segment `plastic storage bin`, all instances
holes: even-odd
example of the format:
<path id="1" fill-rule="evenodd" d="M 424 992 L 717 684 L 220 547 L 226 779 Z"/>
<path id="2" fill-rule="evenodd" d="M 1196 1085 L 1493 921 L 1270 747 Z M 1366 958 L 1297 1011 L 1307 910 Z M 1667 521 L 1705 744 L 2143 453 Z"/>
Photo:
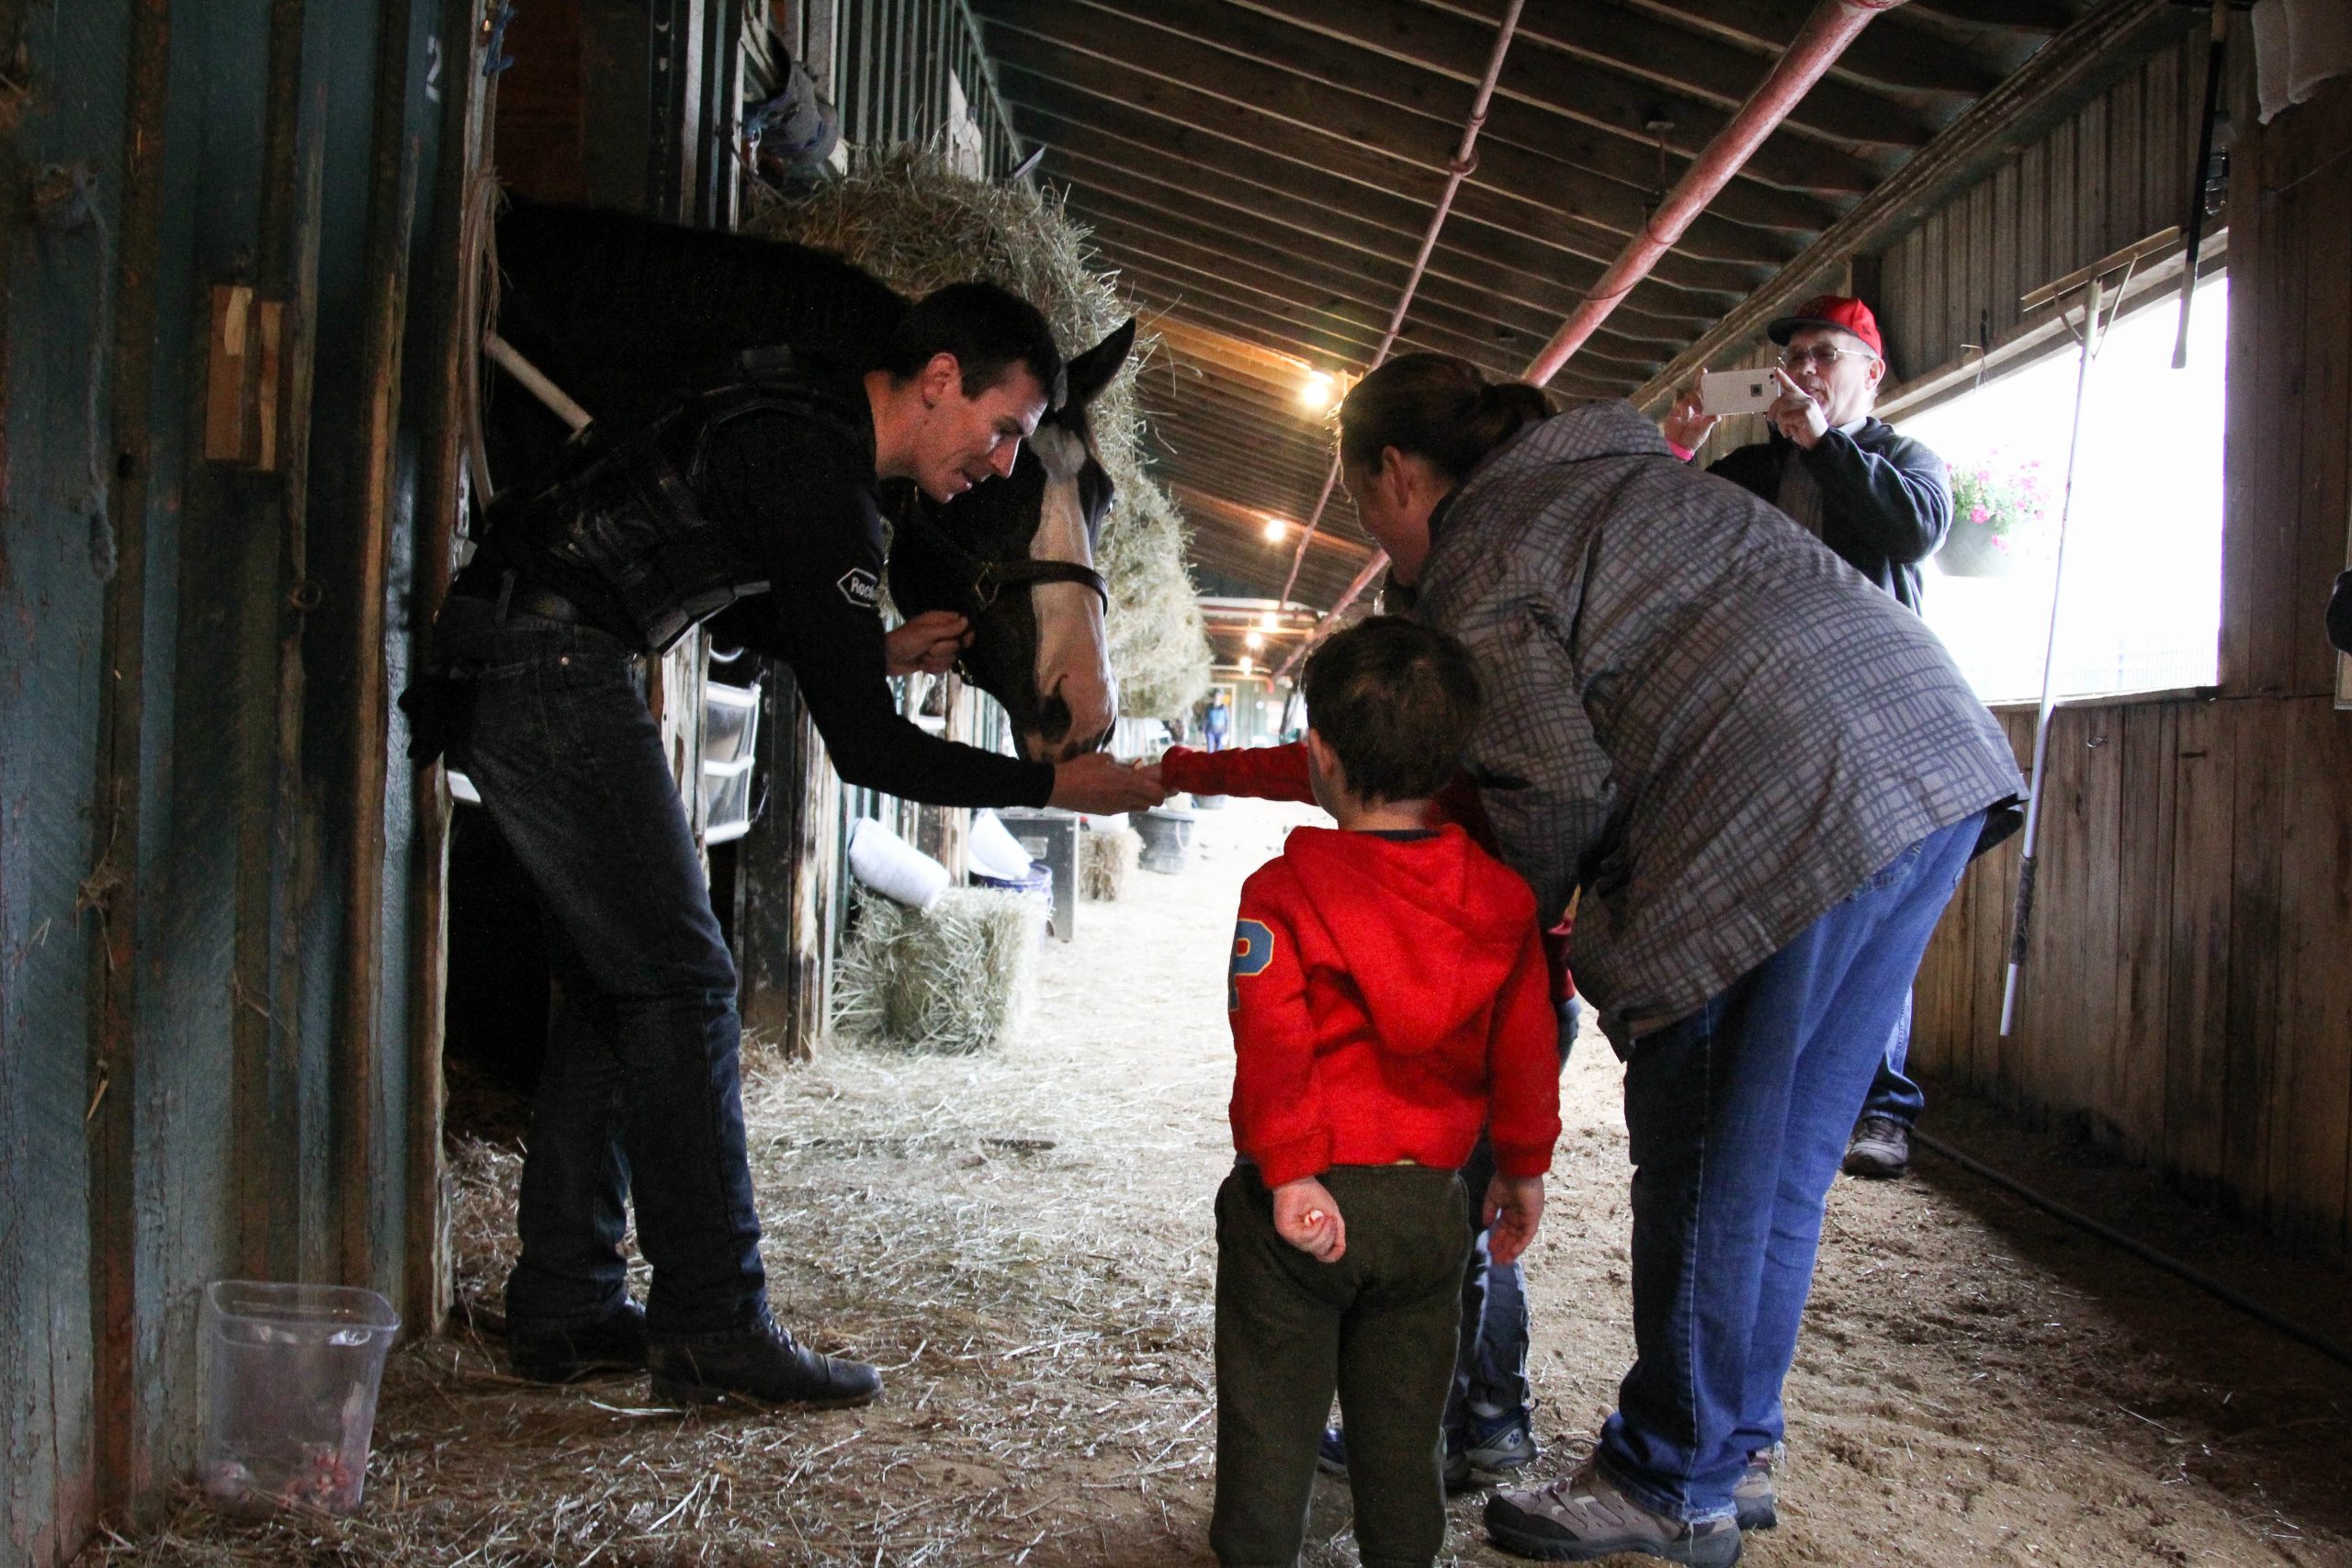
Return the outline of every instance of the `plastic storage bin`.
<path id="1" fill-rule="evenodd" d="M 223 1280 L 207 1286 L 201 1314 L 206 1432 L 198 1476 L 208 1502 L 223 1512 L 255 1517 L 287 1509 L 351 1515 L 360 1506 L 382 1371 L 400 1321 L 388 1300 L 358 1288 Z"/>

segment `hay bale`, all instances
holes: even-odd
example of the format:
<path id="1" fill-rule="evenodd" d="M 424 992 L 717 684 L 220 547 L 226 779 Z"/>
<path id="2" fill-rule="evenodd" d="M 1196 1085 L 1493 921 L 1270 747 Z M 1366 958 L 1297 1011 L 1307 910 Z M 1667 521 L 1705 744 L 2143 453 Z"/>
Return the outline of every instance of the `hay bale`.
<path id="1" fill-rule="evenodd" d="M 990 278 L 1036 302 L 1065 348 L 1075 351 L 1096 342 L 1135 311 L 1107 274 L 1095 266 L 1089 231 L 1069 218 L 1057 197 L 958 175 L 934 147 L 899 144 L 856 154 L 848 175 L 783 193 L 755 186 L 743 221 L 745 231 L 836 252 L 912 296 L 974 276 Z M 1110 659 L 1126 716 L 1171 718 L 1190 710 L 1210 683 L 1210 650 L 1184 558 L 1186 533 L 1180 512 L 1145 470 L 1137 374 L 1154 344 L 1147 333 L 1121 373 L 1091 407 L 1097 446 L 1120 497 L 1100 543 L 1098 565 L 1110 583 Z"/>
<path id="2" fill-rule="evenodd" d="M 1129 874 L 1136 867 L 1141 845 L 1140 836 L 1130 828 L 1107 830 L 1091 830 L 1080 835 L 1080 887 L 1084 897 L 1099 901 L 1114 901 L 1121 897 Z"/>
<path id="3" fill-rule="evenodd" d="M 857 924 L 836 963 L 831 1024 L 842 1034 L 917 1052 L 960 1055 L 986 1049 L 1022 1025 L 1035 999 L 1036 954 L 1044 910 L 1030 896 L 962 887 L 944 892 L 927 912 L 879 898 L 862 899 Z"/>

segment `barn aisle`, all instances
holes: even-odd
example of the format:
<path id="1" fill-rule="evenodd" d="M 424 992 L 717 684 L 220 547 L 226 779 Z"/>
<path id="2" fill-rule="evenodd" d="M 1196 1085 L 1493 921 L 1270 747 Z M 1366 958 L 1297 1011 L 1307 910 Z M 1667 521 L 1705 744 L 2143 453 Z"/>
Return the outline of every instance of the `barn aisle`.
<path id="1" fill-rule="evenodd" d="M 113 1562 L 1023 1564 L 1203 1564 L 1213 1455 L 1210 1373 L 1211 1194 L 1229 1158 L 1221 965 L 1238 885 L 1308 809 L 1239 802 L 1203 817 L 1193 863 L 1182 876 L 1133 875 L 1123 902 L 1083 907 L 1079 942 L 1046 953 L 1039 1013 L 1022 1039 L 989 1056 L 914 1058 L 837 1046 L 810 1066 L 762 1066 L 752 1089 L 753 1149 L 778 1314 L 814 1342 L 888 1368 L 885 1401 L 866 1411 L 719 1418 L 648 1409 L 641 1379 L 541 1391 L 504 1377 L 494 1339 L 468 1337 L 414 1346 L 394 1359 L 363 1518 L 244 1530 L 185 1504 L 169 1531 Z M 1781 1529 L 1752 1540 L 1746 1562 L 1760 1564 L 2352 1564 L 2352 1375 L 2246 1327 L 2222 1309 L 1940 1168 L 1890 1187 L 1841 1182 L 1832 1201 L 1821 1283 L 1791 1395 L 1793 1426 Z M 1544 1475 L 1569 1467 L 1628 1358 L 1623 1143 L 1614 1057 L 1589 1030 L 1568 1070 L 1565 1135 L 1546 1230 L 1529 1259 Z M 2344 1323 L 2343 1277 L 2290 1268 L 2190 1219 L 2157 1236 L 2324 1327 Z M 2072 1162 L 2056 1143 L 2003 1132 L 1992 1118 L 1947 1108 L 1939 1130 L 2128 1221 L 2136 1179 Z M 513 1154 L 469 1150 L 464 1276 L 494 1280 Z M 1311 1565 L 1353 1564 L 1343 1491 L 1324 1485 Z M 1482 1545 L 1476 1496 L 1456 1506 L 1453 1562 L 1510 1562 Z"/>

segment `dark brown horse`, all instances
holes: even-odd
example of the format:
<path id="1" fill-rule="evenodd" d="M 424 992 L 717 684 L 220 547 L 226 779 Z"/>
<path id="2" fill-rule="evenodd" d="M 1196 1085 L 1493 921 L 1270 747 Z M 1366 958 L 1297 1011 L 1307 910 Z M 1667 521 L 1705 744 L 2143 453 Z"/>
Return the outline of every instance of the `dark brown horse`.
<path id="1" fill-rule="evenodd" d="M 838 256 L 794 244 L 671 225 L 613 212 L 517 201 L 498 220 L 499 333 L 602 423 L 648 418 L 674 397 L 721 382 L 748 351 L 780 344 L 853 369 L 865 363 L 910 303 L 877 279 Z M 1133 345 L 1132 321 L 1068 364 L 1066 396 L 1025 445 L 1011 475 L 936 504 L 905 483 L 885 488 L 885 514 L 893 526 L 888 574 L 892 598 L 905 615 L 940 607 L 968 615 L 974 632 L 964 671 L 1004 706 L 1024 755 L 1058 760 L 1102 743 L 1117 712 L 1103 618 L 1108 595 L 1092 562 L 1114 489 L 1097 454 L 1086 408 L 1115 375 Z M 482 434 L 491 470 L 503 487 L 524 482 L 554 456 L 571 432 L 553 413 L 513 384 L 492 387 Z"/>

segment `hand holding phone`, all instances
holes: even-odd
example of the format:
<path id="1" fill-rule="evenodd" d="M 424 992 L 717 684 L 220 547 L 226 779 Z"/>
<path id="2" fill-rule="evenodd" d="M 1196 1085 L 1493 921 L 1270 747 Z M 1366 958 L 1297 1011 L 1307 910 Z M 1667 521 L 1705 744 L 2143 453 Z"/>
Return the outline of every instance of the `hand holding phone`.
<path id="1" fill-rule="evenodd" d="M 1776 401 L 1781 390 L 1770 367 L 1704 372 L 1701 378 L 1701 410 L 1706 415 L 1719 417 L 1727 415 L 1763 412 Z"/>

